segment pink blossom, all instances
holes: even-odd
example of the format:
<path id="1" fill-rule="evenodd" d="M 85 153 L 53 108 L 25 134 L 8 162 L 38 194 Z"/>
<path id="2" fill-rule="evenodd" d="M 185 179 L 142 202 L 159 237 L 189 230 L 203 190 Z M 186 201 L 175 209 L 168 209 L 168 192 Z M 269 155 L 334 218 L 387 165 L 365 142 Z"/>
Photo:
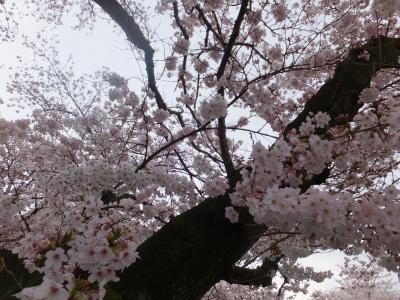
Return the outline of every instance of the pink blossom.
<path id="1" fill-rule="evenodd" d="M 281 3 L 274 5 L 273 5 L 272 9 L 272 13 L 277 22 L 281 22 L 285 20 L 287 15 L 287 9 L 284 3 L 285 2 L 281 2 Z"/>
<path id="2" fill-rule="evenodd" d="M 176 70 L 177 64 L 177 58 L 174 56 L 169 56 L 165 58 L 165 67 L 168 71 L 172 71 Z"/>
<path id="3" fill-rule="evenodd" d="M 42 284 L 38 286 L 24 289 L 24 290 L 14 296 L 20 299 L 25 300 L 65 300 L 69 299 L 69 292 L 61 285 L 50 279 L 45 278 Z"/>
<path id="4" fill-rule="evenodd" d="M 235 207 L 230 206 L 225 208 L 225 217 L 232 223 L 237 223 L 239 219 L 239 215 L 234 208 Z"/>
<path id="5" fill-rule="evenodd" d="M 68 257 L 65 254 L 63 249 L 61 248 L 56 248 L 55 250 L 51 250 L 47 252 L 46 251 L 45 258 L 46 256 L 45 267 L 50 268 L 55 271 L 59 271 L 63 263 L 68 261 Z"/>

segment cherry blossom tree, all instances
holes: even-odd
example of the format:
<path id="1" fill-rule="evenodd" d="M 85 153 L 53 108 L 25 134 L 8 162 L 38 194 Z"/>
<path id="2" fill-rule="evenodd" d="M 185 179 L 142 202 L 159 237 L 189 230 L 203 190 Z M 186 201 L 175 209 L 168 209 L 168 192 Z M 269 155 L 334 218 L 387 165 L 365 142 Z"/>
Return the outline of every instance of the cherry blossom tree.
<path id="1" fill-rule="evenodd" d="M 313 294 L 313 299 L 375 299 L 390 300 L 398 299 L 399 290 L 394 287 L 398 286 L 386 271 L 385 273 L 384 268 L 378 265 L 374 258 L 362 259 L 359 257 L 350 258 L 346 257 L 340 273 L 339 287 L 329 291 L 318 291 Z"/>
<path id="2" fill-rule="evenodd" d="M 23 62 L 8 86 L 14 104 L 32 112 L 28 118 L 0 122 L 0 293 L 4 299 L 233 299 L 265 299 L 282 295 L 286 291 L 306 293 L 310 280 L 321 281 L 331 274 L 302 267 L 297 260 L 324 249 L 340 249 L 351 255 L 366 251 L 388 269 L 397 272 L 400 261 L 400 210 L 398 182 L 400 136 L 399 73 L 400 39 L 399 26 L 400 2 L 396 0 L 294 0 L 290 1 L 248 0 L 160 0 L 152 17 L 168 18 L 173 33 L 168 40 L 159 39 L 149 21 L 152 13 L 135 0 L 26 0 L 26 7 L 38 21 L 61 27 L 66 16 L 78 19 L 76 30 L 90 30 L 105 19 L 116 27 L 144 73 L 139 85 L 107 68 L 93 74 L 76 75 L 70 61 L 60 61 L 58 45 L 45 36 L 27 37 L 25 44 L 36 54 L 32 65 Z M 0 1 L 2 40 L 13 39 L 18 21 L 16 0 Z M 278 276 L 283 283 L 273 281 Z"/>

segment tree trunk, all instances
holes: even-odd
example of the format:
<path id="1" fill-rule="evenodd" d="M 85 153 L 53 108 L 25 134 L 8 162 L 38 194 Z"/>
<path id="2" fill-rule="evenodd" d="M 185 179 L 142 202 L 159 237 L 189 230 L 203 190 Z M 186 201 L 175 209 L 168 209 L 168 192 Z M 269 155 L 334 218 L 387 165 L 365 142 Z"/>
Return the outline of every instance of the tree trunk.
<path id="1" fill-rule="evenodd" d="M 215 284 L 223 277 L 235 263 L 251 246 L 256 241 L 250 238 L 243 224 L 232 224 L 224 217 L 225 207 L 230 203 L 227 195 L 213 199 L 209 198 L 197 206 L 173 219 L 138 248 L 140 259 L 131 267 L 124 271 L 120 282 L 113 284 L 112 288 L 120 293 L 123 299 L 149 299 L 153 300 L 164 299 L 199 299 Z"/>

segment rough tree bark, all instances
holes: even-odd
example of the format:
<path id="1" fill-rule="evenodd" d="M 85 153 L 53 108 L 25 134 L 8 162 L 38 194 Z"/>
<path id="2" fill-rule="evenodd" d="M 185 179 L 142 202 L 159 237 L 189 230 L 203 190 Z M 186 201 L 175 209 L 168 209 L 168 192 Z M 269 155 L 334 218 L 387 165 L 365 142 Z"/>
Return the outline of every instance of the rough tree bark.
<path id="1" fill-rule="evenodd" d="M 232 224 L 224 217 L 225 207 L 231 203 L 227 194 L 216 198 L 209 198 L 186 212 L 174 218 L 140 246 L 138 250 L 140 259 L 119 275 L 121 280 L 108 286 L 110 291 L 107 295 L 108 299 L 140 300 L 199 299 L 215 284 L 223 278 L 235 284 L 244 280 L 253 284 L 268 285 L 272 282 L 270 274 L 276 267 L 275 263 L 266 263 L 260 268 L 253 270 L 235 267 L 235 264 L 258 239 L 249 229 L 248 224 Z M 321 111 L 329 113 L 331 117 L 331 126 L 347 123 L 352 119 L 362 105 L 358 101 L 359 95 L 364 88 L 368 87 L 374 74 L 383 68 L 399 67 L 398 60 L 400 53 L 400 39 L 379 37 L 369 40 L 365 45 L 351 50 L 347 57 L 337 66 L 334 77 L 326 82 L 314 96 L 306 104 L 303 111 L 287 126 L 284 135 L 293 129 L 297 129 L 310 113 Z M 152 56 L 154 51 L 146 40 L 132 17 L 121 11 L 113 0 L 93 0 L 98 4 L 119 24 L 126 34 L 128 39 L 145 52 L 146 56 Z M 0 254 L 8 268 L 0 268 L 0 295 L 7 289 L 15 292 L 19 289 L 10 278 L 9 270 L 16 274 L 22 274 L 21 278 L 29 277 L 14 257 L 3 250 Z M 329 171 L 314 178 L 302 186 L 303 191 L 307 190 L 311 185 L 323 183 L 329 175 Z M 358 60 L 358 54 L 366 49 L 370 55 L 369 61 Z M 234 189 L 234 185 L 240 178 L 239 171 L 234 171 L 230 191 Z M 155 89 L 154 72 L 150 70 L 149 83 Z M 264 278 L 256 282 L 262 272 Z M 156 95 L 157 102 L 164 101 Z M 32 284 L 24 279 L 23 283 L 28 285 Z M 133 42 L 139 37 L 140 43 Z M 9 288 L 3 284 L 15 286 Z"/>

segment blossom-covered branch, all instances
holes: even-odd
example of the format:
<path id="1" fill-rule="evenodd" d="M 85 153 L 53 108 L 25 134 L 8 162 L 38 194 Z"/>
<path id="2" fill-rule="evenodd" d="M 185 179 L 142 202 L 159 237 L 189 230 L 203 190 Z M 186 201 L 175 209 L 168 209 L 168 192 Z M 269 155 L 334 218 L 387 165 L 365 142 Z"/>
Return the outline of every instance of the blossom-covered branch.
<path id="1" fill-rule="evenodd" d="M 22 56 L 8 87 L 10 98 L 5 101 L 27 112 L 28 117 L 14 120 L 0 119 L 0 237 L 0 279 L 1 294 L 23 300 L 110 299 L 218 299 L 222 297 L 247 299 L 255 297 L 253 285 L 257 286 L 257 297 L 268 299 L 292 291 L 306 293 L 310 281 L 322 282 L 331 272 L 316 272 L 301 265 L 299 260 L 321 250 L 339 249 L 354 254 L 366 251 L 389 270 L 400 271 L 400 201 L 399 177 L 400 125 L 399 6 L 396 1 L 299 0 L 287 1 L 159 1 L 154 9 L 162 27 L 170 25 L 171 34 L 165 39 L 151 24 L 147 7 L 134 0 L 53 1 L 31 0 L 24 9 L 42 24 L 62 25 L 77 17 L 75 29 L 96 30 L 106 19 L 120 28 L 112 39 L 128 40 L 132 56 L 138 61 L 138 68 L 112 71 L 114 61 L 92 74 L 78 74 L 71 59 L 66 59 L 48 33 L 28 36 L 24 44 L 35 58 L 28 62 Z M 6 29 L 7 15 L 0 14 L 0 33 L 8 41 Z M 2 11 L 14 12 L 13 0 L 1 4 Z M 283 285 L 277 285 L 275 271 L 284 278 Z M 146 67 L 144 79 L 140 69 Z"/>

